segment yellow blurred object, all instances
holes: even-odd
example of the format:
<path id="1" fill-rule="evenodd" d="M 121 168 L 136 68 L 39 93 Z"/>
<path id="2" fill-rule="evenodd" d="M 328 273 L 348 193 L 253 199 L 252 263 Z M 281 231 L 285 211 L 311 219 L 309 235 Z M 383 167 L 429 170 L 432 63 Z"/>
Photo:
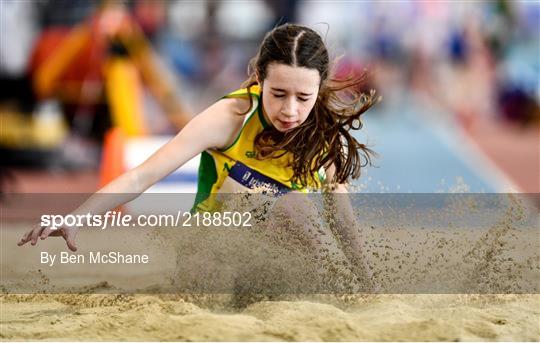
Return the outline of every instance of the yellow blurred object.
<path id="1" fill-rule="evenodd" d="M 106 63 L 104 68 L 107 98 L 109 102 L 114 125 L 122 130 L 125 135 L 130 136 L 136 136 L 145 135 L 147 132 L 144 121 L 142 98 L 141 80 L 136 67 L 132 62 L 124 58 L 112 58 Z"/>
<path id="2" fill-rule="evenodd" d="M 31 115 L 9 110 L 7 111 L 1 110 L 0 115 L 1 126 L 0 133 L 0 145 L 5 148 L 20 149 L 51 149 L 55 148 L 63 142 L 68 132 L 67 126 L 59 113 L 37 112 Z"/>

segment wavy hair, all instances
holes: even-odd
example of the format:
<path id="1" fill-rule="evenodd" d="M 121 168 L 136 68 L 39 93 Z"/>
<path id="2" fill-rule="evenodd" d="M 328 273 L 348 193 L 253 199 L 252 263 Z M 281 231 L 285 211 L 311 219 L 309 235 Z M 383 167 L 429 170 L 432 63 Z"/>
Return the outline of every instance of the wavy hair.
<path id="1" fill-rule="evenodd" d="M 335 166 L 334 176 L 330 183 L 345 183 L 350 177 L 354 179 L 359 177 L 361 168 L 371 163 L 371 158 L 374 152 L 365 145 L 357 141 L 351 134 L 350 130 L 358 130 L 362 128 L 360 116 L 376 102 L 374 90 L 366 94 L 360 90 L 366 82 L 367 75 L 338 79 L 329 76 L 329 57 L 327 49 L 320 36 L 313 30 L 307 27 L 293 24 L 285 24 L 274 29 L 265 36 L 257 54 L 250 62 L 248 69 L 249 78 L 241 85 L 247 89 L 266 79 L 268 64 L 273 63 L 281 63 L 287 65 L 316 69 L 319 73 L 321 81 L 317 100 L 306 121 L 292 130 L 281 132 L 272 127 L 267 127 L 257 135 L 254 143 L 258 159 L 278 158 L 288 152 L 292 153 L 291 165 L 293 172 L 292 181 L 305 187 L 311 182 L 317 184 L 316 173 L 323 167 Z M 250 97 L 250 109 L 253 101 Z"/>

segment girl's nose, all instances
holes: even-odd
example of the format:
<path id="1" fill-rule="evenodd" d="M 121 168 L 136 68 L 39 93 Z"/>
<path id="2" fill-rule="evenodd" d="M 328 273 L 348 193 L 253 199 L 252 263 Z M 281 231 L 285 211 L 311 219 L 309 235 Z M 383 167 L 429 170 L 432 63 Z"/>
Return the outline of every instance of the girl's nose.
<path id="1" fill-rule="evenodd" d="M 289 117 L 294 117 L 296 113 L 297 108 L 296 103 L 294 100 L 295 99 L 290 99 L 286 101 L 285 102 L 282 107 L 281 112 L 284 116 Z"/>

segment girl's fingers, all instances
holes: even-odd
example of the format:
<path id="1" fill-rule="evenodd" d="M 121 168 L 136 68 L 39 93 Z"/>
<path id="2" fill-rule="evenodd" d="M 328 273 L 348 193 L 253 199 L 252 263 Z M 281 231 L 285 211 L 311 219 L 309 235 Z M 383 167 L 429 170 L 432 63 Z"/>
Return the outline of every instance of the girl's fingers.
<path id="1" fill-rule="evenodd" d="M 36 227 L 33 231 L 31 237 L 31 243 L 32 245 L 36 245 L 38 237 L 43 229 L 42 227 Z"/>
<path id="2" fill-rule="evenodd" d="M 66 240 L 69 250 L 76 251 L 77 249 L 75 242 L 75 236 L 76 230 L 71 232 L 72 229 L 63 228 L 57 229 L 53 229 L 50 227 L 37 227 L 30 230 L 25 233 L 17 244 L 19 247 L 31 241 L 31 245 L 36 245 L 39 238 L 44 239 L 50 236 L 61 236 Z"/>
<path id="3" fill-rule="evenodd" d="M 19 246 L 21 246 L 28 242 L 30 239 L 31 235 L 33 231 L 33 229 L 26 232 L 18 243 Z"/>
<path id="4" fill-rule="evenodd" d="M 46 227 L 41 233 L 40 237 L 42 240 L 46 238 L 50 235 L 55 231 L 57 231 L 56 229 L 54 230 L 50 227 Z"/>
<path id="5" fill-rule="evenodd" d="M 67 231 L 66 233 L 67 237 L 66 238 L 66 242 L 69 249 L 74 252 L 77 250 L 76 243 L 75 244 L 76 231 L 75 231 L 71 229 L 66 229 L 70 231 Z"/>

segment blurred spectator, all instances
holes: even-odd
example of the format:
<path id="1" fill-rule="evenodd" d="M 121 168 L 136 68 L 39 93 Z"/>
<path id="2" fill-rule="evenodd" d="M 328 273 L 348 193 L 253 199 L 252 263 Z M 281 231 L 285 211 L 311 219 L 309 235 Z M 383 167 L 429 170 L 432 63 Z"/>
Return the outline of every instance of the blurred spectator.
<path id="1" fill-rule="evenodd" d="M 518 86 L 513 86 L 509 84 L 504 84 L 499 89 L 498 97 L 497 101 L 500 108 L 501 117 L 508 121 L 519 124 L 524 127 L 540 123 L 540 107 L 533 97 L 522 88 Z"/>
<path id="2" fill-rule="evenodd" d="M 106 107 L 107 103 L 104 98 L 103 72 L 109 56 L 124 56 L 134 63 L 150 90 L 179 129 L 187 122 L 186 114 L 180 103 L 175 98 L 169 77 L 158 64 L 151 47 L 147 44 L 138 24 L 118 1 L 109 0 L 104 2 L 90 18 L 71 30 L 52 28 L 43 34 L 33 56 L 32 70 L 35 76 L 35 85 L 38 95 L 43 98 L 51 96 L 61 99 L 68 117 L 72 123 L 75 117 L 85 112 L 92 112 L 94 123 L 92 133 L 99 139 L 107 123 Z M 152 12 L 158 15 L 155 19 L 148 13 L 144 16 L 139 13 L 139 17 L 144 17 L 145 29 L 150 33 L 157 31 L 156 23 L 160 21 L 164 2 L 153 2 L 152 5 L 143 5 L 147 8 L 158 8 Z"/>
<path id="3" fill-rule="evenodd" d="M 8 107 L 14 110 L 20 110 L 27 113 L 31 112 L 35 106 L 35 101 L 30 81 L 27 74 L 27 65 L 32 47 L 38 28 L 36 21 L 37 15 L 35 6 L 29 1 L 7 0 L 1 2 L 0 21 L 0 88 L 3 90 L 0 93 L 0 106 L 5 109 Z"/>
<path id="4" fill-rule="evenodd" d="M 292 23 L 297 22 L 297 16 L 298 6 L 299 0 L 266 0 L 267 5 L 272 9 L 274 15 L 274 19 L 271 25 L 268 29 L 272 29 L 274 27 L 284 23 Z"/>
<path id="5" fill-rule="evenodd" d="M 62 113 L 67 120 L 71 133 L 70 138 L 64 144 L 63 153 L 72 166 L 96 166 L 99 159 L 96 155 L 94 142 L 101 143 L 104 134 L 113 124 L 118 125 L 140 121 L 157 122 L 151 118 L 136 118 L 137 112 L 142 112 L 145 101 L 144 94 L 139 91 L 139 83 L 144 84 L 156 100 L 158 105 L 178 130 L 191 118 L 184 105 L 178 100 L 173 76 L 166 72 L 144 35 L 156 36 L 162 24 L 166 2 L 138 0 L 131 3 L 134 15 L 118 0 L 84 1 L 41 1 L 37 3 L 35 16 L 43 28 L 35 43 L 31 53 L 27 52 L 28 58 L 27 74 L 17 79 L 2 77 L 1 82 L 5 89 L 16 90 L 4 93 L 1 106 L 7 106 L 6 98 L 17 99 L 23 105 L 14 107 L 2 116 L 8 119 L 10 136 L 2 135 L 2 145 L 19 131 L 18 126 L 38 120 L 45 115 L 42 109 L 47 108 L 47 113 Z M 128 134 L 139 134 L 147 132 L 143 125 Z M 14 162 L 22 156 L 22 151 L 9 154 Z M 27 119 L 16 119 L 31 113 L 37 114 Z M 33 108 L 38 101 L 44 106 Z M 60 103 L 59 108 L 51 100 Z M 58 125 L 54 132 L 62 130 Z M 14 27 L 8 32 L 17 32 Z M 141 21 L 142 27 L 138 24 L 137 19 Z"/>

